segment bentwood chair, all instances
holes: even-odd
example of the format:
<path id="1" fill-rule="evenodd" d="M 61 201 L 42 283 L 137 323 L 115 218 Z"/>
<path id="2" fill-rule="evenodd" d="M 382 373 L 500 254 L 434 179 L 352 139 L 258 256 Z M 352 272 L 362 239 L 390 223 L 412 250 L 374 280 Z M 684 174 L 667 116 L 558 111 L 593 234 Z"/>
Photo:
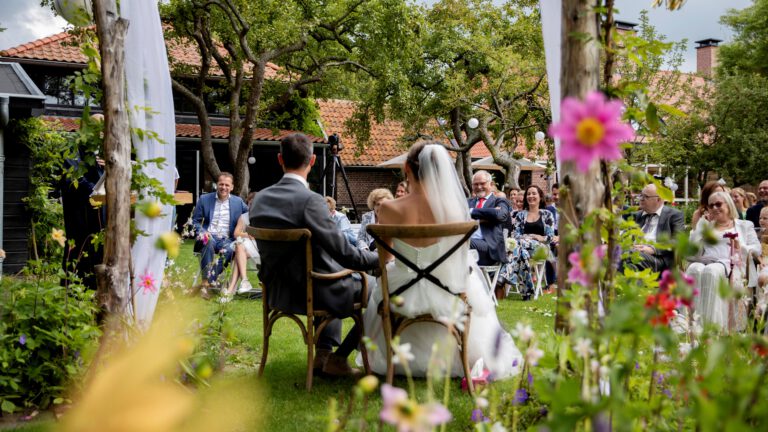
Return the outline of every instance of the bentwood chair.
<path id="1" fill-rule="evenodd" d="M 472 234 L 478 228 L 477 221 L 456 223 L 419 225 L 392 225 L 376 224 L 367 226 L 367 230 L 376 242 L 379 251 L 386 250 L 398 260 L 415 272 L 415 277 L 401 287 L 390 287 L 387 276 L 386 265 L 386 258 L 379 254 L 381 274 L 382 303 L 374 306 L 381 317 L 386 344 L 387 382 L 392 384 L 394 373 L 392 340 L 410 326 L 426 322 L 439 324 L 447 328 L 457 342 L 460 358 L 470 393 L 474 392 L 468 361 L 467 347 L 470 322 L 471 308 L 464 293 L 453 293 L 438 279 L 432 273 L 440 264 L 453 254 L 460 250 L 460 247 L 468 241 Z M 464 330 L 459 330 L 456 326 L 450 325 L 429 314 L 410 317 L 399 314 L 391 308 L 390 298 L 402 295 L 407 289 L 418 289 L 416 283 L 424 279 L 457 297 L 464 304 L 464 313 L 461 318 L 464 322 Z M 412 262 L 392 248 L 388 242 L 392 239 L 397 238 L 402 240 L 439 238 L 457 235 L 461 237 L 448 251 L 431 264 L 423 268 Z"/>
<path id="2" fill-rule="evenodd" d="M 361 299 L 352 306 L 354 311 L 351 317 L 359 327 L 361 336 L 365 334 L 362 314 L 367 304 L 368 293 L 367 282 L 364 273 L 350 270 L 345 270 L 330 274 L 323 274 L 312 271 L 312 257 L 311 232 L 307 229 L 271 229 L 247 227 L 246 231 L 264 246 L 260 249 L 263 256 L 268 254 L 268 246 L 289 243 L 295 243 L 299 251 L 303 249 L 305 265 L 303 269 L 297 269 L 305 274 L 305 283 L 306 309 L 300 314 L 282 310 L 270 304 L 269 287 L 262 282 L 263 324 L 263 351 L 258 373 L 259 378 L 263 374 L 267 360 L 269 347 L 269 341 L 275 322 L 282 318 L 288 318 L 294 321 L 300 328 L 304 342 L 307 346 L 307 363 L 306 386 L 307 391 L 311 391 L 313 380 L 313 365 L 317 340 L 321 332 L 332 320 L 337 319 L 331 312 L 316 308 L 314 300 L 314 280 L 335 280 L 343 278 L 355 273 L 360 273 L 362 281 Z M 370 375 L 370 368 L 365 344 L 360 344 L 365 371 Z M 305 322 L 301 321 L 304 316 Z"/>

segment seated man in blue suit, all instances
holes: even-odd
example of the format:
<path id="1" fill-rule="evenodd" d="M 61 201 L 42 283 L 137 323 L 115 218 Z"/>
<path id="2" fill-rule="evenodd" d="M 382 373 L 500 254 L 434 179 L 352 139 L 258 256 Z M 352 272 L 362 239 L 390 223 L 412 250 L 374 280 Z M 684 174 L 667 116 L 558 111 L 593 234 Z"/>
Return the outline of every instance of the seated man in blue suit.
<path id="1" fill-rule="evenodd" d="M 201 260 L 201 271 L 206 272 L 207 279 L 204 285 L 214 282 L 223 269 L 224 264 L 230 260 L 233 252 L 231 244 L 234 240 L 234 232 L 238 219 L 244 214 L 248 212 L 247 206 L 240 197 L 231 195 L 233 187 L 233 175 L 222 171 L 217 180 L 217 191 L 202 195 L 197 202 L 192 219 L 193 225 L 198 235 L 198 240 L 204 244 Z M 225 262 L 212 265 L 215 253 L 223 250 L 225 254 Z"/>
<path id="2" fill-rule="evenodd" d="M 470 239 L 470 248 L 478 251 L 478 265 L 484 266 L 507 262 L 507 256 L 503 229 L 510 216 L 510 206 L 506 199 L 497 197 L 493 194 L 491 184 L 492 180 L 491 175 L 486 171 L 482 170 L 475 173 L 472 180 L 473 197 L 468 200 L 471 218 L 479 221 L 480 229 L 475 232 Z"/>

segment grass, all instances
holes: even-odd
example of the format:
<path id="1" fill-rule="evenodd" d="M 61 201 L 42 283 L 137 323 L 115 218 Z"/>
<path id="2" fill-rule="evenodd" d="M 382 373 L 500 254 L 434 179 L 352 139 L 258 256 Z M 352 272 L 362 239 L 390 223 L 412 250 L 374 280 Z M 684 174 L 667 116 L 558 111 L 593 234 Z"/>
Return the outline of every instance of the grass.
<path id="1" fill-rule="evenodd" d="M 283 319 L 276 324 L 270 340 L 269 356 L 263 378 L 257 382 L 261 396 L 262 405 L 253 407 L 264 421 L 264 430 L 301 432 L 324 429 L 328 421 L 329 404 L 332 399 L 339 401 L 339 410 L 343 410 L 352 393 L 354 381 L 316 377 L 311 393 L 305 391 L 306 349 L 297 326 L 291 320 Z M 222 306 L 216 301 L 205 301 L 198 297 L 179 296 L 182 287 L 191 283 L 198 262 L 191 254 L 191 245 L 188 241 L 182 247 L 182 251 L 173 269 L 169 271 L 172 296 L 163 296 L 158 310 L 171 301 L 179 303 L 185 308 L 201 308 L 204 314 L 212 314 L 223 307 L 227 317 L 227 322 L 234 337 L 228 349 L 224 369 L 219 373 L 224 377 L 247 381 L 256 376 L 262 347 L 262 300 L 237 300 Z M 554 302 L 553 297 L 546 295 L 535 301 L 524 302 L 507 298 L 499 302 L 497 313 L 504 326 L 511 330 L 518 322 L 529 323 L 538 334 L 552 333 Z M 471 397 L 460 390 L 460 379 L 454 378 L 451 384 L 448 406 L 454 417 L 447 430 L 468 430 L 472 427 L 470 419 L 474 403 Z M 365 413 L 360 406 L 354 412 L 357 417 L 362 416 L 374 422 L 381 407 L 381 399 L 377 391 L 372 397 Z M 49 420 L 25 425 L 15 430 L 28 432 L 48 430 L 53 423 Z M 415 379 L 420 401 L 426 400 L 426 380 Z M 497 384 L 499 391 L 512 391 L 512 379 Z M 442 385 L 436 385 L 435 398 L 443 400 Z M 395 378 L 395 386 L 408 388 L 404 378 Z M 248 272 L 249 279 L 256 287 L 257 277 L 255 272 Z M 351 320 L 345 320 L 345 333 L 351 325 Z"/>

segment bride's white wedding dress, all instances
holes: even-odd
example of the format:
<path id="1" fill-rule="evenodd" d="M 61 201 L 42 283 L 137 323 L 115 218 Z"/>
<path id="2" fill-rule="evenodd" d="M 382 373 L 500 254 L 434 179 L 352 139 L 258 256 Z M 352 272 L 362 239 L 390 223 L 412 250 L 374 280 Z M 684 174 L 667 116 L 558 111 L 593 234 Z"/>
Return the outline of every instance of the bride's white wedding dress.
<path id="1" fill-rule="evenodd" d="M 496 380 L 517 374 L 522 366 L 522 357 L 509 333 L 503 329 L 497 317 L 494 304 L 489 294 L 486 281 L 478 267 L 465 264 L 465 271 L 456 271 L 455 264 L 471 262 L 467 257 L 457 260 L 446 260 L 431 273 L 454 292 L 465 292 L 472 310 L 469 324 L 468 347 L 468 358 L 470 367 L 482 358 L 486 368 L 490 370 Z M 413 376 L 426 376 L 428 368 L 432 367 L 432 372 L 445 369 L 447 360 L 451 359 L 451 376 L 460 376 L 464 374 L 455 340 L 445 327 L 434 323 L 416 323 L 403 331 L 400 338 L 400 345 L 410 343 L 413 360 L 407 363 Z M 403 315 L 412 317 L 427 313 L 435 317 L 455 322 L 461 315 L 463 302 L 423 278 L 400 295 L 404 301 L 400 307 L 392 305 L 393 310 Z M 381 319 L 377 311 L 382 298 L 381 288 L 377 285 L 372 292 L 364 318 L 366 335 L 376 344 L 378 350 L 368 350 L 369 360 L 374 373 L 386 374 L 386 347 Z M 425 247 L 415 247 L 394 238 L 393 248 L 421 268 L 425 268 L 441 256 L 444 249 L 441 242 Z M 414 278 L 416 273 L 399 261 L 393 261 L 387 267 L 388 282 L 391 292 Z M 403 375 L 405 371 L 401 364 L 395 364 L 395 374 Z M 462 249 L 455 253 L 466 253 Z"/>

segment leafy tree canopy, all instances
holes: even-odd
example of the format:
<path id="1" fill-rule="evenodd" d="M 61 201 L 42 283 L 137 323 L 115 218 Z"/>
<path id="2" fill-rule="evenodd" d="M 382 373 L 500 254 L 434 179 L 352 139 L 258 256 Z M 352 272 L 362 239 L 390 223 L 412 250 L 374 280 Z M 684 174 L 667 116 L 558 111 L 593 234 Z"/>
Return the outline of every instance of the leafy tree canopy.
<path id="1" fill-rule="evenodd" d="M 754 0 L 754 4 L 742 10 L 731 9 L 719 21 L 731 28 L 734 33 L 733 40 L 729 43 L 722 45 L 719 49 L 718 55 L 719 71 L 727 75 L 731 75 L 739 71 L 755 73 L 768 76 L 768 21 L 768 0 Z"/>

